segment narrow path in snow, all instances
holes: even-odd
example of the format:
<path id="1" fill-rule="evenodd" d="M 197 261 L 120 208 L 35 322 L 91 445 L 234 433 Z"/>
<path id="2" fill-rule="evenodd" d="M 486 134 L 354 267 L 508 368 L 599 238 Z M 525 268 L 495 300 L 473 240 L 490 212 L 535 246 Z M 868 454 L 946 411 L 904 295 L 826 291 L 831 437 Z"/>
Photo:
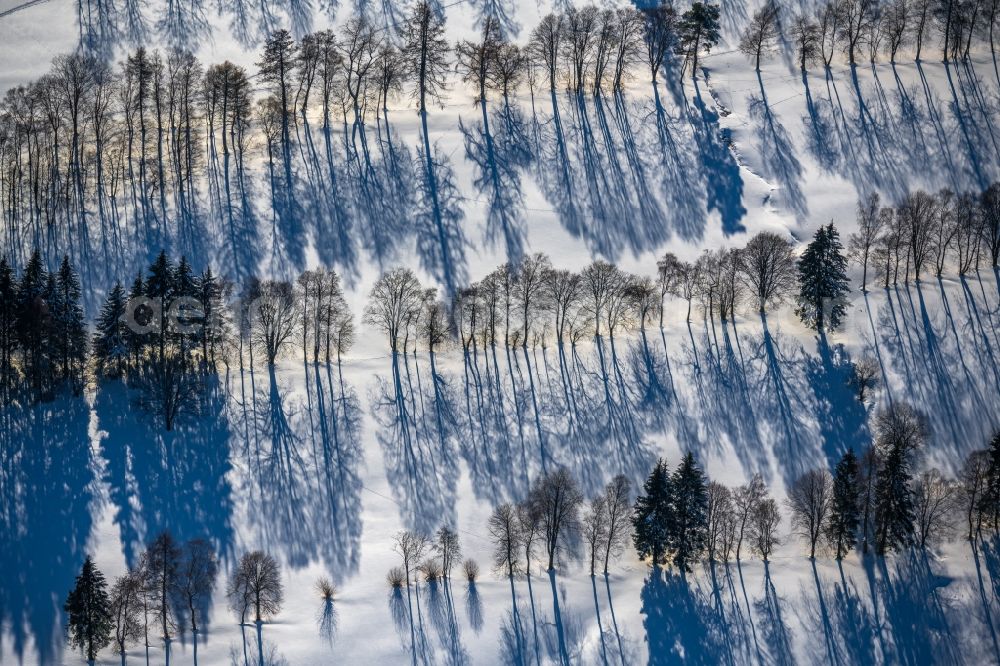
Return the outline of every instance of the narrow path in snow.
<path id="1" fill-rule="evenodd" d="M 0 18 L 4 18 L 15 13 L 33 6 L 44 3 L 50 0 L 30 0 L 6 10 L 0 11 Z"/>

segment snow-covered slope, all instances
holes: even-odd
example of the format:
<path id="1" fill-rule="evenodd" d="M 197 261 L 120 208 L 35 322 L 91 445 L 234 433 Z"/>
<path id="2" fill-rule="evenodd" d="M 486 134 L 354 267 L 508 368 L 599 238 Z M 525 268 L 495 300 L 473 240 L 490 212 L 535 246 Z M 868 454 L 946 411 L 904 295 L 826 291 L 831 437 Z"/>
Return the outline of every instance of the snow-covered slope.
<path id="1" fill-rule="evenodd" d="M 759 471 L 780 499 L 790 478 L 866 441 L 866 413 L 845 387 L 848 358 L 876 355 L 888 380 L 875 401 L 909 400 L 929 416 L 933 434 L 920 462 L 954 474 L 961 459 L 1000 426 L 1000 296 L 995 276 L 987 272 L 960 281 L 951 277 L 853 297 L 845 328 L 822 343 L 784 308 L 762 319 L 746 312 L 729 326 L 684 321 L 684 303 L 669 303 L 666 331 L 620 337 L 612 350 L 581 345 L 576 385 L 564 387 L 555 348 L 464 360 L 456 350 L 408 359 L 397 368 L 416 415 L 400 421 L 387 348 L 378 334 L 363 327 L 343 367 L 316 368 L 287 360 L 274 372 L 232 370 L 205 400 L 202 420 L 184 422 L 172 437 L 159 432 L 115 386 L 93 392 L 87 402 L 60 402 L 4 415 L 3 548 L 0 552 L 0 663 L 79 663 L 79 655 L 63 651 L 61 604 L 86 552 L 112 577 L 134 562 L 143 543 L 164 528 L 183 538 L 208 535 L 229 569 L 243 551 L 258 547 L 273 553 L 283 566 L 287 603 L 259 637 L 275 663 L 631 663 L 675 661 L 748 663 L 997 662 L 999 558 L 990 550 L 975 558 L 965 542 L 947 543 L 936 557 L 905 556 L 882 562 L 820 558 L 813 567 L 784 522 L 785 543 L 766 568 L 760 561 L 658 581 L 629 553 L 616 564 L 609 579 L 590 579 L 580 562 L 510 583 L 487 573 L 473 589 L 457 578 L 448 589 L 420 586 L 411 597 L 391 595 L 383 575 L 398 562 L 390 538 L 400 528 L 432 529 L 447 519 L 459 528 L 465 553 L 489 569 L 491 547 L 484 525 L 495 502 L 523 498 L 530 478 L 558 464 L 568 467 L 589 495 L 620 470 L 638 484 L 658 455 L 675 464 L 683 451 L 693 450 L 712 478 L 734 484 Z M 858 195 L 874 188 L 891 201 L 913 188 L 977 189 L 1000 177 L 1000 83 L 993 62 L 979 55 L 970 66 L 931 62 L 799 72 L 779 56 L 757 75 L 741 55 L 724 46 L 703 61 L 705 77 L 658 87 L 636 79 L 621 104 L 558 98 L 559 126 L 549 99 L 538 99 L 534 126 L 526 91 L 519 95 L 526 125 L 538 131 L 538 153 L 516 169 L 524 200 L 497 202 L 475 187 L 478 164 L 467 156 L 482 115 L 457 83 L 446 105 L 430 114 L 430 132 L 455 169 L 467 240 L 456 260 L 471 281 L 523 252 L 546 252 L 557 267 L 578 269 L 597 256 L 647 275 L 665 249 L 693 259 L 703 248 L 738 245 L 760 229 L 774 230 L 800 240 L 831 219 L 848 235 Z M 72 3 L 49 0 L 0 17 L 0 91 L 44 73 L 49 57 L 71 48 L 78 36 Z M 206 640 L 195 647 L 190 636 L 171 645 L 172 662 L 239 663 L 258 643 L 252 626 L 243 635 L 227 608 L 220 582 Z M 356 316 L 381 266 L 361 241 L 354 263 L 333 259 L 345 277 Z M 228 17 L 208 16 L 212 38 L 198 43 L 206 63 L 228 58 L 249 65 L 257 56 L 229 36 Z M 322 631 L 323 607 L 312 585 L 320 574 L 336 580 L 339 590 L 329 636 Z M 418 120 L 402 99 L 390 113 L 402 142 L 415 152 Z M 473 34 L 476 6 L 461 4 L 448 8 L 451 38 Z M 424 272 L 416 238 L 409 234 L 388 261 Z M 490 203 L 520 209 L 514 228 L 490 228 Z M 546 8 L 526 3 L 516 11 L 521 41 Z M 314 237 L 303 261 L 316 264 L 324 256 Z M 166 661 L 159 645 L 148 653 L 152 664 Z M 107 650 L 100 663 L 118 663 Z"/>

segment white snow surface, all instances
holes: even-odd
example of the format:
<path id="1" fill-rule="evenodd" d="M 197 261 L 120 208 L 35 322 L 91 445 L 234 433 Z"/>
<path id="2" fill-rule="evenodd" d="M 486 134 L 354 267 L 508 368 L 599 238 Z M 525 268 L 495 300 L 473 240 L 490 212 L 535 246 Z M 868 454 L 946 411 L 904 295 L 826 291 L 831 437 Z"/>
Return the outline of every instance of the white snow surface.
<path id="1" fill-rule="evenodd" d="M 909 400 L 928 415 L 933 433 L 919 463 L 955 474 L 959 460 L 1000 426 L 999 301 L 995 276 L 988 271 L 962 280 L 950 277 L 852 296 L 847 324 L 823 345 L 784 306 L 763 321 L 748 310 L 726 326 L 684 319 L 684 303 L 668 302 L 665 331 L 646 331 L 652 370 L 647 370 L 638 333 L 604 344 L 606 371 L 593 344 L 580 345 L 575 388 L 566 396 L 556 348 L 489 353 L 467 362 L 452 348 L 434 359 L 443 390 L 436 398 L 429 358 L 425 353 L 398 362 L 412 422 L 399 423 L 386 342 L 362 323 L 357 344 L 340 367 L 305 366 L 290 356 L 274 372 L 230 369 L 201 420 L 183 422 L 172 436 L 159 431 L 116 387 L 92 392 L 86 404 L 57 402 L 17 416 L 24 443 L 20 483 L 2 489 L 16 532 L 2 582 L 0 663 L 82 663 L 80 656 L 63 648 L 61 604 L 86 553 L 112 578 L 134 562 L 144 542 L 166 527 L 182 538 L 208 536 L 224 561 L 206 636 L 176 638 L 170 648 L 171 663 L 243 664 L 244 642 L 224 598 L 225 576 L 245 550 L 262 548 L 281 561 L 287 599 L 279 615 L 261 628 L 270 663 L 673 663 L 994 663 L 1000 661 L 996 633 L 1000 557 L 989 551 L 976 558 L 961 538 L 934 551 L 866 562 L 851 554 L 840 568 L 827 553 L 812 564 L 784 519 L 784 541 L 767 568 L 756 558 L 715 570 L 650 582 L 649 568 L 629 551 L 613 564 L 609 579 L 588 577 L 583 560 L 564 562 L 552 580 L 538 565 L 511 585 L 490 572 L 491 545 L 484 526 L 495 502 L 521 499 L 544 466 L 566 465 L 590 495 L 621 470 L 638 485 L 658 455 L 673 463 L 692 449 L 712 479 L 735 485 L 759 471 L 780 499 L 789 480 L 810 467 L 832 464 L 847 446 L 864 446 L 867 414 L 844 385 L 846 359 L 864 353 L 878 356 L 888 379 L 868 411 L 889 400 Z M 628 94 L 632 121 L 645 161 L 640 175 L 621 162 L 631 188 L 647 187 L 660 210 L 646 219 L 634 205 L 596 215 L 581 153 L 572 153 L 582 224 L 574 228 L 546 188 L 557 167 L 551 158 L 523 172 L 524 250 L 547 253 L 557 267 L 579 269 L 596 256 L 614 260 L 624 269 L 650 275 L 664 250 L 692 260 L 703 248 L 738 245 L 765 228 L 801 241 L 831 219 L 846 239 L 859 193 L 875 188 L 891 201 L 909 189 L 978 188 L 1000 175 L 996 132 L 999 81 L 993 61 L 979 54 L 970 66 L 926 62 L 811 70 L 806 80 L 784 57 L 772 58 L 758 77 L 742 56 L 724 45 L 703 61 L 706 77 L 672 91 L 659 86 L 676 152 L 662 164 L 650 84 L 635 80 Z M 477 559 L 485 572 L 472 593 L 458 574 L 446 589 L 420 586 L 394 599 L 383 577 L 398 561 L 391 538 L 401 528 L 433 529 L 446 521 L 458 527 L 465 556 Z M 49 57 L 72 48 L 77 36 L 72 3 L 52 0 L 0 17 L 0 91 L 44 73 Z M 485 202 L 476 192 L 459 125 L 482 119 L 470 96 L 456 87 L 445 108 L 432 110 L 430 132 L 453 164 L 464 199 L 467 277 L 475 281 L 506 258 L 503 244 L 485 242 Z M 199 48 L 202 60 L 251 62 L 257 57 L 229 37 L 223 19 L 212 18 L 213 38 Z M 380 267 L 364 256 L 346 277 L 357 316 Z M 323 574 L 337 582 L 334 631 L 325 638 L 319 628 L 322 604 L 312 585 Z M 401 100 L 392 120 L 411 151 L 417 148 L 417 118 Z M 462 4 L 448 9 L 452 38 L 473 32 L 472 10 Z M 526 2 L 517 12 L 522 42 L 544 8 Z M 409 246 L 393 259 L 431 279 Z M 442 437 L 434 425 L 439 409 L 455 426 Z M 730 149 L 704 151 L 719 134 L 731 137 Z M 567 127 L 579 127 L 568 98 L 562 111 Z M 150 664 L 166 662 L 162 644 L 149 649 Z M 147 656 L 136 646 L 127 661 L 143 664 Z M 254 651 L 256 627 L 247 626 L 247 645 Z M 120 663 L 107 648 L 98 663 Z"/>

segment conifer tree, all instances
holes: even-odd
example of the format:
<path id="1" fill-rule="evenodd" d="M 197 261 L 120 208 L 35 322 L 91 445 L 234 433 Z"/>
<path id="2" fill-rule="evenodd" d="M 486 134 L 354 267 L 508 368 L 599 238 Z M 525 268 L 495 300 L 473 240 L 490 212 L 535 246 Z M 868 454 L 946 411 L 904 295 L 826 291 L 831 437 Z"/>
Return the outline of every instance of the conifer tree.
<path id="1" fill-rule="evenodd" d="M 50 355 L 49 337 L 50 319 L 46 298 L 48 294 L 49 278 L 39 252 L 35 249 L 25 268 L 17 292 L 15 307 L 16 331 L 17 343 L 22 355 L 22 368 L 31 391 L 35 399 L 40 399 L 48 387 Z"/>
<path id="2" fill-rule="evenodd" d="M 921 445 L 926 431 L 922 418 L 910 405 L 899 402 L 876 414 L 874 425 L 877 446 L 882 463 L 876 474 L 874 493 L 875 539 L 876 550 L 878 554 L 907 547 L 913 543 L 915 514 L 914 497 L 911 485 L 912 473 L 910 466 L 910 454 Z"/>
<path id="3" fill-rule="evenodd" d="M 837 560 L 841 559 L 856 545 L 858 528 L 860 521 L 860 478 L 858 461 L 853 449 L 849 449 L 842 457 L 836 466 L 833 483 L 833 494 L 830 518 L 826 526 L 826 535 L 828 542 L 835 550 Z"/>
<path id="4" fill-rule="evenodd" d="M 689 9 L 682 14 L 678 27 L 678 34 L 682 49 L 687 59 L 691 61 L 692 70 L 691 74 L 693 79 L 697 77 L 697 70 L 699 53 L 703 50 L 708 51 L 717 44 L 721 38 L 720 25 L 719 21 L 720 11 L 719 7 L 710 3 L 694 2 Z"/>
<path id="5" fill-rule="evenodd" d="M 14 272 L 4 256 L 0 261 L 0 402 L 7 403 L 10 399 L 10 391 L 14 386 L 16 378 L 16 371 L 13 360 L 17 347 L 16 324 L 16 302 L 18 287 Z"/>
<path id="6" fill-rule="evenodd" d="M 804 323 L 820 333 L 837 329 L 847 310 L 841 298 L 848 292 L 847 262 L 838 233 L 832 223 L 819 228 L 798 262 L 799 284 L 796 313 Z"/>
<path id="7" fill-rule="evenodd" d="M 93 342 L 93 354 L 97 367 L 97 372 L 106 377 L 116 378 L 123 376 L 128 358 L 128 329 L 125 322 L 126 298 L 121 282 L 116 282 L 109 294 L 98 316 Z"/>
<path id="8" fill-rule="evenodd" d="M 177 328 L 169 332 L 171 339 L 175 340 L 179 346 L 182 357 L 186 357 L 194 338 L 193 331 L 197 328 L 199 316 L 193 311 L 187 299 L 196 299 L 199 291 L 197 281 L 192 268 L 186 258 L 182 256 L 174 272 L 173 286 L 171 294 L 171 303 L 167 305 L 176 320 Z M 175 299 L 186 299 L 181 301 Z"/>
<path id="9" fill-rule="evenodd" d="M 671 484 L 672 494 L 672 519 L 670 523 L 668 542 L 675 563 L 681 571 L 691 571 L 690 563 L 698 560 L 706 545 L 707 533 L 708 500 L 707 485 L 703 472 L 696 463 L 692 453 L 688 452 L 674 473 Z"/>
<path id="10" fill-rule="evenodd" d="M 988 462 L 982 500 L 982 511 L 988 523 L 992 525 L 995 531 L 1000 529 L 1000 430 L 992 436 L 987 453 Z"/>
<path id="11" fill-rule="evenodd" d="M 222 332 L 223 305 L 222 300 L 222 286 L 209 267 L 202 274 L 197 282 L 198 297 L 201 303 L 203 316 L 199 336 L 199 341 L 201 345 L 203 362 L 209 367 L 214 366 L 216 347 L 220 340 Z"/>
<path id="12" fill-rule="evenodd" d="M 52 342 L 52 353 L 58 365 L 58 379 L 69 382 L 75 393 L 82 385 L 87 353 L 87 332 L 83 309 L 80 302 L 82 292 L 78 276 L 70 264 L 68 256 L 64 256 L 63 260 L 57 273 L 54 277 L 55 292 L 50 299 L 50 307 L 53 337 Z"/>
<path id="13" fill-rule="evenodd" d="M 125 336 L 126 344 L 133 364 L 137 364 L 141 358 L 148 339 L 146 335 L 136 331 L 133 327 L 143 327 L 153 323 L 148 320 L 152 315 L 148 309 L 135 307 L 134 302 L 146 296 L 146 288 L 141 274 L 136 277 L 130 289 L 126 303 L 127 311 L 131 304 L 131 315 L 134 321 L 126 321 Z"/>
<path id="14" fill-rule="evenodd" d="M 87 556 L 73 589 L 69 594 L 65 603 L 64 609 L 68 617 L 67 629 L 71 646 L 81 649 L 85 655 L 89 664 L 93 665 L 99 651 L 110 643 L 114 625 L 105 578 L 96 566 L 90 556 Z"/>
<path id="15" fill-rule="evenodd" d="M 663 563 L 668 552 L 670 532 L 672 521 L 672 493 L 670 472 L 665 460 L 659 459 L 643 487 L 643 493 L 636 500 L 633 516 L 634 535 L 633 540 L 640 557 L 650 557 L 655 565 Z"/>
<path id="16" fill-rule="evenodd" d="M 907 458 L 906 447 L 895 442 L 889 449 L 876 478 L 875 499 L 876 533 L 876 550 L 880 555 L 893 550 L 898 550 L 912 544 L 914 533 L 914 509 L 911 482 L 912 475 Z"/>
<path id="17" fill-rule="evenodd" d="M 149 274 L 145 282 L 144 289 L 145 296 L 156 300 L 160 311 L 157 326 L 158 357 L 161 361 L 164 357 L 167 333 L 167 311 L 170 301 L 173 296 L 175 284 L 175 269 L 164 251 L 161 251 L 157 258 L 149 269 Z"/>

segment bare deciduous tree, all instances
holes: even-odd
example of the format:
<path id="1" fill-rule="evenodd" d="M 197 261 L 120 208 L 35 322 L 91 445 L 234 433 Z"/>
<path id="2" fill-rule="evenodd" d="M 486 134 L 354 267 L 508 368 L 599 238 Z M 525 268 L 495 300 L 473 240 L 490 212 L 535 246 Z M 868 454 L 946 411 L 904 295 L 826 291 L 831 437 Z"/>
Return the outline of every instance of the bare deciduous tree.
<path id="1" fill-rule="evenodd" d="M 747 536 L 752 533 L 752 521 L 758 505 L 766 496 L 767 490 L 760 475 L 756 474 L 749 482 L 736 488 L 733 492 L 733 501 L 736 529 L 736 559 L 740 562 L 742 551 L 742 545 Z"/>
<path id="2" fill-rule="evenodd" d="M 562 49 L 561 44 L 563 32 L 562 25 L 562 15 L 550 13 L 542 18 L 542 19 L 532 32 L 528 44 L 528 49 L 531 59 L 537 62 L 541 62 L 546 72 L 550 90 L 554 95 L 559 67 L 559 62 Z"/>
<path id="3" fill-rule="evenodd" d="M 844 49 L 848 55 L 849 63 L 853 66 L 856 62 L 856 54 L 869 32 L 870 24 L 875 18 L 876 0 L 839 0 L 836 9 L 838 16 L 838 26 L 837 35 L 844 41 Z"/>
<path id="4" fill-rule="evenodd" d="M 617 266 L 601 260 L 597 260 L 585 268 L 581 273 L 581 280 L 583 296 L 582 304 L 593 324 L 595 336 L 600 336 L 602 330 L 601 326 L 602 322 L 614 321 L 614 307 L 623 294 L 627 281 L 626 276 Z"/>
<path id="5" fill-rule="evenodd" d="M 985 519 L 985 505 L 984 496 L 987 491 L 990 465 L 990 459 L 988 451 L 973 451 L 967 458 L 963 466 L 960 479 L 963 504 L 967 526 L 967 539 L 972 543 L 980 533 Z"/>
<path id="6" fill-rule="evenodd" d="M 1000 259 L 1000 182 L 995 182 L 982 192 L 980 199 L 981 214 L 983 219 L 983 240 L 989 253 L 992 267 L 996 268 Z"/>
<path id="7" fill-rule="evenodd" d="M 780 35 L 780 6 L 773 0 L 768 0 L 765 5 L 755 12 L 742 34 L 738 46 L 739 50 L 748 57 L 754 59 L 755 70 L 759 72 L 762 56 L 770 52 Z"/>
<path id="8" fill-rule="evenodd" d="M 604 508 L 607 515 L 607 535 L 605 541 L 605 550 L 603 555 L 604 565 L 603 575 L 608 576 L 608 567 L 610 559 L 619 555 L 630 541 L 631 535 L 631 521 L 629 520 L 631 511 L 631 488 L 628 480 L 624 475 L 618 474 L 606 485 L 603 497 L 604 501 Z"/>
<path id="9" fill-rule="evenodd" d="M 884 23 L 886 36 L 890 58 L 890 62 L 894 63 L 901 47 L 907 43 L 911 30 L 911 0 L 891 0 L 883 10 L 881 19 Z"/>
<path id="10" fill-rule="evenodd" d="M 400 530 L 393 538 L 393 549 L 402 557 L 407 587 L 411 582 L 411 573 L 422 560 L 430 544 L 429 540 L 426 535 L 410 530 Z"/>
<path id="11" fill-rule="evenodd" d="M 251 343 L 263 347 L 269 367 L 273 365 L 286 344 L 290 342 L 298 324 L 296 303 L 292 284 L 283 281 L 266 280 L 255 282 L 250 291 L 251 297 L 248 314 Z"/>
<path id="12" fill-rule="evenodd" d="M 245 623 L 247 610 L 253 609 L 256 623 L 260 623 L 279 612 L 283 602 L 283 589 L 280 566 L 273 557 L 261 551 L 251 551 L 242 556 L 236 569 L 231 576 L 227 588 L 227 594 L 231 608 L 239 615 L 241 625 Z"/>
<path id="13" fill-rule="evenodd" d="M 780 523 L 780 514 L 777 502 L 771 498 L 765 498 L 758 503 L 752 517 L 752 532 L 754 548 L 766 563 L 775 546 L 781 543 L 778 531 L 778 527 Z"/>
<path id="14" fill-rule="evenodd" d="M 848 381 L 849 386 L 853 389 L 859 402 L 864 403 L 867 395 L 870 390 L 877 388 L 880 382 L 881 368 L 877 359 L 866 354 L 851 364 L 851 369 Z"/>
<path id="15" fill-rule="evenodd" d="M 126 661 L 127 646 L 143 638 L 144 632 L 142 595 L 143 591 L 143 582 L 139 572 L 130 571 L 116 578 L 110 590 L 110 606 L 111 614 L 115 624 L 113 634 L 115 649 L 121 656 L 123 666 Z"/>
<path id="16" fill-rule="evenodd" d="M 517 504 L 516 509 L 519 535 L 525 558 L 525 571 L 530 577 L 531 569 L 531 562 L 538 540 L 541 535 L 541 521 L 536 509 L 529 500 Z"/>
<path id="17" fill-rule="evenodd" d="M 917 476 L 913 488 L 916 545 L 923 550 L 949 537 L 953 534 L 953 520 L 958 498 L 957 485 L 943 478 L 939 470 L 931 469 Z"/>
<path id="18" fill-rule="evenodd" d="M 919 281 L 922 269 L 926 263 L 931 258 L 934 248 L 934 238 L 933 233 L 938 220 L 938 207 L 935 197 L 923 191 L 917 191 L 906 195 L 897 208 L 897 215 L 905 230 L 909 253 L 908 257 L 911 262 L 915 278 Z"/>
<path id="19" fill-rule="evenodd" d="M 371 291 L 364 312 L 364 322 L 379 329 L 387 335 L 392 353 L 398 352 L 400 343 L 406 333 L 405 328 L 408 322 L 416 320 L 424 298 L 424 292 L 414 274 L 409 269 L 397 268 L 382 275 L 376 282 Z"/>
<path id="20" fill-rule="evenodd" d="M 161 636 L 169 641 L 175 618 L 171 604 L 171 597 L 175 588 L 181 550 L 169 531 L 164 531 L 151 541 L 143 555 L 141 569 L 144 580 L 144 591 L 153 604 L 154 614 L 161 627 Z"/>
<path id="21" fill-rule="evenodd" d="M 796 479 L 789 488 L 787 502 L 791 516 L 792 528 L 809 543 L 810 559 L 815 559 L 816 546 L 822 535 L 831 509 L 833 496 L 832 489 L 832 480 L 829 472 L 825 469 L 813 469 L 804 473 Z"/>
<path id="22" fill-rule="evenodd" d="M 496 506 L 487 523 L 487 529 L 494 544 L 493 562 L 496 571 L 511 578 L 520 571 L 521 528 L 517 508 L 508 502 Z"/>
<path id="23" fill-rule="evenodd" d="M 479 574 L 479 565 L 475 560 L 467 559 L 463 562 L 462 569 L 468 583 L 470 584 L 474 584 L 478 578 Z"/>
<path id="24" fill-rule="evenodd" d="M 591 499 L 588 504 L 588 508 L 582 519 L 582 535 L 588 549 L 589 565 L 589 573 L 592 578 L 595 574 L 597 563 L 608 536 L 607 514 L 603 496 L 598 496 Z"/>
<path id="25" fill-rule="evenodd" d="M 186 607 L 186 611 L 192 632 L 197 635 L 202 613 L 208 610 L 218 574 L 218 563 L 214 550 L 209 542 L 203 539 L 194 539 L 187 542 L 182 549 L 177 574 L 176 588 Z"/>
<path id="26" fill-rule="evenodd" d="M 796 283 L 796 268 L 791 245 L 787 240 L 772 232 L 763 231 L 755 235 L 739 253 L 739 266 L 742 279 L 755 298 L 760 312 L 766 312 L 768 305 L 778 305 L 794 287 Z"/>
<path id="27" fill-rule="evenodd" d="M 417 103 L 417 109 L 422 115 L 426 114 L 428 102 L 441 102 L 446 88 L 446 81 L 449 68 L 449 47 L 444 37 L 444 19 L 443 12 L 435 11 L 426 0 L 419 0 L 413 7 L 403 29 L 402 38 L 402 49 L 403 61 L 409 65 L 408 75 L 415 83 L 413 95 Z"/>
<path id="28" fill-rule="evenodd" d="M 583 502 L 583 498 L 575 481 L 566 469 L 560 469 L 539 479 L 532 488 L 529 498 L 533 511 L 538 517 L 540 528 L 548 559 L 547 567 L 549 571 L 553 571 L 559 556 L 569 548 L 573 539 L 579 531 L 579 508 Z"/>
<path id="29" fill-rule="evenodd" d="M 857 213 L 858 231 L 850 236 L 848 242 L 848 249 L 853 258 L 862 264 L 862 273 L 861 290 L 866 291 L 868 267 L 872 252 L 891 213 L 887 216 L 880 207 L 880 199 L 878 194 L 874 192 L 867 196 L 859 199 L 857 205 Z"/>
<path id="30" fill-rule="evenodd" d="M 729 488 L 720 483 L 712 481 L 707 486 L 707 514 L 706 547 L 707 556 L 710 563 L 714 563 L 725 549 L 724 543 L 734 522 L 734 509 L 732 499 L 732 493 Z M 726 561 L 728 556 L 721 558 Z"/>
<path id="31" fill-rule="evenodd" d="M 513 289 L 515 300 L 522 322 L 522 346 L 527 348 L 531 325 L 535 317 L 546 308 L 547 304 L 544 298 L 549 274 L 552 270 L 550 261 L 544 254 L 536 253 L 524 257 L 516 266 L 514 276 Z"/>
<path id="32" fill-rule="evenodd" d="M 677 14 L 671 3 L 660 3 L 654 7 L 647 9 L 643 12 L 643 41 L 645 46 L 646 58 L 653 84 L 657 83 L 659 70 L 664 66 L 669 55 L 675 50 L 678 41 L 677 34 Z"/>
<path id="33" fill-rule="evenodd" d="M 444 576 L 450 579 L 452 569 L 454 565 L 461 557 L 461 547 L 458 534 L 455 530 L 448 526 L 443 526 L 438 529 L 434 546 L 435 551 L 440 557 Z"/>
<path id="34" fill-rule="evenodd" d="M 820 41 L 820 30 L 815 20 L 805 13 L 795 15 L 792 20 L 790 28 L 790 36 L 795 45 L 801 72 L 805 72 L 809 63 L 814 61 L 821 56 Z"/>
<path id="35" fill-rule="evenodd" d="M 548 274 L 547 287 L 550 296 L 555 328 L 556 341 L 560 348 L 572 331 L 582 292 L 580 275 L 566 270 L 553 270 Z"/>
<path id="36" fill-rule="evenodd" d="M 572 6 L 563 13 L 561 22 L 562 34 L 560 44 L 562 51 L 561 56 L 567 67 L 569 89 L 577 93 L 584 91 L 593 63 L 600 13 L 596 6 L 590 5 L 579 7 Z"/>

